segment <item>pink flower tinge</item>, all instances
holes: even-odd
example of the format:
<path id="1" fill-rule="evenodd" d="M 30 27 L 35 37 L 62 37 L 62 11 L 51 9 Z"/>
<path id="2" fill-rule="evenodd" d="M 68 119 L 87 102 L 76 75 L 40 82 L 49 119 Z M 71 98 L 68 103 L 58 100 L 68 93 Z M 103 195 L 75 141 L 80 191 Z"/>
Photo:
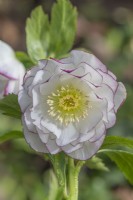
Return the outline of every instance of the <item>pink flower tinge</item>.
<path id="1" fill-rule="evenodd" d="M 0 41 L 0 98 L 3 98 L 3 96 L 7 95 L 10 93 L 18 94 L 18 93 L 21 88 L 21 86 L 23 82 L 23 78 L 25 73 L 25 69 L 22 63 L 19 62 L 15 56 L 15 54 L 13 50 L 9 45 L 2 41 Z"/>
<path id="2" fill-rule="evenodd" d="M 39 152 L 54 154 L 62 151 L 72 158 L 83 160 L 89 159 L 98 151 L 102 144 L 106 135 L 106 130 L 114 125 L 116 120 L 116 114 L 117 110 L 126 98 L 126 91 L 124 86 L 121 82 L 117 82 L 115 75 L 107 69 L 105 65 L 100 62 L 94 55 L 81 51 L 75 50 L 71 52 L 70 57 L 59 60 L 52 59 L 48 60 L 41 60 L 37 66 L 28 71 L 24 79 L 24 84 L 22 89 L 19 93 L 19 102 L 23 115 L 22 120 L 24 129 L 24 133 L 26 140 L 32 148 Z"/>

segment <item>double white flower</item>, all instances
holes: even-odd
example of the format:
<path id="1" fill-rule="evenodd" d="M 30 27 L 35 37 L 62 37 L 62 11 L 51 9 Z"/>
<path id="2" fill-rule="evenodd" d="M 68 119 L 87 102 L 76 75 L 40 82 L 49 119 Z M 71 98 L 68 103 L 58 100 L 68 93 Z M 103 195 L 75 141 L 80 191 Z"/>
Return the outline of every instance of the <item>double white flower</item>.
<path id="1" fill-rule="evenodd" d="M 25 73 L 25 69 L 23 65 L 16 59 L 15 54 L 13 50 L 9 45 L 2 41 L 0 41 L 0 99 L 4 97 L 3 96 L 10 94 L 8 93 L 13 93 L 17 94 L 19 90 L 21 87 L 23 81 L 23 77 Z"/>
<path id="2" fill-rule="evenodd" d="M 23 119 L 24 134 L 27 141 L 31 147 L 37 151 L 46 153 L 55 154 L 63 150 L 68 155 L 76 159 L 83 160 L 89 159 L 91 157 L 96 153 L 102 144 L 106 134 L 106 130 L 114 125 L 116 120 L 116 111 L 126 98 L 126 91 L 124 85 L 121 83 L 116 81 L 116 78 L 114 74 L 107 70 L 106 66 L 101 63 L 94 55 L 81 51 L 76 50 L 71 52 L 71 56 L 60 60 L 56 60 L 52 59 L 48 60 L 41 60 L 37 66 L 28 71 L 24 79 L 23 89 L 19 92 L 19 101 L 23 115 L 22 119 Z"/>

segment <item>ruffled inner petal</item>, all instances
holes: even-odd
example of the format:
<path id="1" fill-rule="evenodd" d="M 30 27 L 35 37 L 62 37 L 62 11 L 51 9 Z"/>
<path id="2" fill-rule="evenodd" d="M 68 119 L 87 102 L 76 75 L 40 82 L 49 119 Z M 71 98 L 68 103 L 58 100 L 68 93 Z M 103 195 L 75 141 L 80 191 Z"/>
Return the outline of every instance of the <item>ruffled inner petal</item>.
<path id="1" fill-rule="evenodd" d="M 33 125 L 33 121 L 30 114 L 30 109 L 32 108 L 28 107 L 25 111 L 24 113 L 24 117 L 25 121 L 27 127 L 30 132 L 36 133 L 36 128 L 34 124 Z"/>
<path id="2" fill-rule="evenodd" d="M 49 133 L 50 132 L 46 133 L 38 128 L 36 128 L 39 136 L 42 142 L 46 144 L 48 141 L 49 137 Z"/>
<path id="3" fill-rule="evenodd" d="M 23 113 L 32 102 L 31 98 L 29 96 L 26 92 L 25 90 L 21 90 L 19 93 L 18 98 L 19 103 L 21 106 L 21 110 Z"/>
<path id="4" fill-rule="evenodd" d="M 74 146 L 75 145 L 69 144 L 68 144 L 65 146 L 63 146 L 61 147 L 64 152 L 69 154 L 74 151 L 81 149 L 83 146 L 83 144 L 82 143 L 78 143 L 78 144 Z"/>
<path id="5" fill-rule="evenodd" d="M 106 128 L 105 124 L 101 121 L 102 122 L 99 122 L 95 128 L 95 133 L 93 137 L 92 138 L 91 137 L 89 141 L 91 142 L 95 142 L 100 139 L 104 134 L 105 136 Z"/>
<path id="6" fill-rule="evenodd" d="M 100 98 L 104 99 L 104 97 L 107 101 L 108 103 L 108 111 L 112 109 L 113 107 L 114 109 L 114 94 L 112 90 L 108 85 L 103 84 L 99 87 L 95 87 L 93 88 L 96 95 Z"/>
<path id="7" fill-rule="evenodd" d="M 87 64 L 91 66 L 95 69 L 100 69 L 105 72 L 107 71 L 107 69 L 105 65 L 97 58 L 92 54 L 90 54 L 87 52 L 83 51 L 73 50 L 70 55 L 71 55 L 71 60 L 69 58 L 69 62 L 71 61 L 76 66 L 80 63 L 82 62 L 86 62 Z M 67 62 L 67 58 L 66 60 L 62 60 L 66 62 Z"/>
<path id="8" fill-rule="evenodd" d="M 116 92 L 115 95 L 114 100 L 115 106 L 114 110 L 115 108 L 115 113 L 117 111 L 120 106 L 125 100 L 127 95 L 125 87 L 121 82 L 117 83 L 119 84 Z"/>
<path id="9" fill-rule="evenodd" d="M 56 139 L 56 143 L 60 146 L 63 146 L 68 144 L 72 142 L 73 141 L 74 141 L 79 137 L 79 133 L 76 129 L 72 123 L 71 122 L 68 126 L 64 127 L 62 127 L 61 133 L 60 137 Z"/>
<path id="10" fill-rule="evenodd" d="M 95 142 L 90 142 L 88 141 L 84 142 L 82 147 L 76 150 L 71 152 L 72 153 L 68 153 L 66 152 L 69 156 L 75 159 L 81 160 L 85 160 L 89 159 L 94 155 L 95 155 L 98 150 L 101 146 L 104 140 L 105 136 L 104 134 L 100 139 Z"/>
<path id="11" fill-rule="evenodd" d="M 28 130 L 26 126 L 26 124 L 23 116 L 22 120 L 24 132 L 24 135 L 27 142 L 33 149 L 39 152 L 48 153 L 49 153 L 49 152 L 46 146 L 40 139 L 38 135 L 38 134 L 33 133 Z"/>
<path id="12" fill-rule="evenodd" d="M 106 123 L 105 121 L 106 128 L 110 128 L 110 127 L 114 126 L 114 125 L 116 121 L 116 115 L 114 109 L 112 109 L 112 110 L 108 112 L 108 122 Z"/>
<path id="13" fill-rule="evenodd" d="M 61 150 L 57 145 L 55 140 L 49 139 L 47 143 L 46 144 L 47 148 L 51 154 L 55 154 L 60 152 Z"/>
<path id="14" fill-rule="evenodd" d="M 109 74 L 107 73 L 109 72 L 105 73 L 100 70 L 97 71 L 102 75 L 103 79 L 103 83 L 109 86 L 113 91 L 114 92 L 116 92 L 116 90 L 118 86 L 118 84 L 114 78 Z"/>

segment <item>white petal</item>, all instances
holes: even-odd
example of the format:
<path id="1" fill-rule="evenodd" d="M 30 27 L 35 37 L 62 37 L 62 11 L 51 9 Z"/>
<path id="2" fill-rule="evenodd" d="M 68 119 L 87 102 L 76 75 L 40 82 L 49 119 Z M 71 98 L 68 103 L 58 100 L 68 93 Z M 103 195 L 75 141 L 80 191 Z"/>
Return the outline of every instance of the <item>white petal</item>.
<path id="1" fill-rule="evenodd" d="M 70 73 L 72 75 L 78 77 L 82 77 L 88 73 L 88 72 L 85 65 L 87 64 L 79 64 L 78 67 L 73 69 Z"/>
<path id="2" fill-rule="evenodd" d="M 95 97 L 95 100 L 93 96 L 93 99 L 91 95 L 89 101 L 89 103 L 88 114 L 85 118 L 81 119 L 80 120 L 77 124 L 76 122 L 76 128 L 78 129 L 79 133 L 86 133 L 88 132 L 93 128 L 102 120 L 103 116 L 103 112 L 102 110 L 103 106 L 101 106 L 102 101 L 100 99 L 96 99 Z"/>
<path id="3" fill-rule="evenodd" d="M 24 80 L 23 89 L 28 90 L 29 86 L 32 84 L 33 78 L 34 77 L 30 76 L 25 79 L 24 77 Z"/>
<path id="4" fill-rule="evenodd" d="M 99 122 L 95 128 L 95 133 L 93 137 L 89 139 L 91 140 L 88 141 L 93 142 L 94 142 L 100 139 L 105 133 L 106 129 L 105 125 L 102 121 L 100 122 Z"/>
<path id="5" fill-rule="evenodd" d="M 11 93 L 17 94 L 19 90 L 18 83 L 17 85 L 18 81 L 11 80 L 9 81 L 8 82 L 8 83 L 5 89 L 6 89 L 5 94 L 6 95 L 10 94 L 8 93 L 13 94 Z"/>
<path id="6" fill-rule="evenodd" d="M 100 69 L 105 72 L 107 71 L 106 66 L 103 64 L 102 64 L 100 60 L 93 55 L 88 53 L 88 52 L 77 50 L 72 50 L 70 56 L 71 54 L 71 60 L 70 58 L 66 59 L 68 58 L 64 59 L 66 60 L 62 59 L 62 62 L 68 62 L 66 63 L 72 62 L 76 67 L 79 63 L 83 62 L 85 62 L 89 65 L 96 69 Z"/>
<path id="7" fill-rule="evenodd" d="M 32 100 L 31 99 L 27 94 L 25 90 L 21 90 L 19 93 L 18 97 L 18 101 L 21 107 L 21 111 L 24 112 L 31 103 Z"/>
<path id="8" fill-rule="evenodd" d="M 94 84 L 95 85 L 99 85 L 97 86 L 101 85 L 103 78 L 100 74 L 100 73 L 90 66 L 86 64 L 86 67 L 88 72 L 83 78 L 83 80 L 89 81 L 90 82 Z"/>
<path id="9" fill-rule="evenodd" d="M 52 119 L 47 118 L 42 120 L 41 121 L 41 125 L 47 129 L 55 135 L 56 135 L 57 138 L 59 138 L 62 133 L 62 131 L 60 127 L 58 126 L 57 122 L 53 121 L 52 120 Z"/>
<path id="10" fill-rule="evenodd" d="M 73 141 L 74 141 L 79 137 L 79 133 L 76 129 L 72 123 L 66 126 L 67 127 L 62 127 L 61 133 L 60 137 L 56 139 L 56 141 L 57 145 L 62 146 L 66 145 L 72 142 Z"/>
<path id="11" fill-rule="evenodd" d="M 117 81 L 109 74 L 107 73 L 109 72 L 105 73 L 100 70 L 97 71 L 102 75 L 103 79 L 103 83 L 109 86 L 113 91 L 114 92 L 116 92 L 116 88 L 117 90 L 118 85 Z"/>
<path id="12" fill-rule="evenodd" d="M 55 74 L 59 73 L 60 71 L 61 73 L 60 66 L 59 67 L 60 63 L 57 62 L 53 59 L 51 59 L 47 61 L 47 63 L 43 69 L 46 71 L 48 71 L 51 75 L 52 76 Z"/>
<path id="13" fill-rule="evenodd" d="M 117 83 L 119 84 L 117 90 L 115 94 L 114 100 L 115 106 L 115 111 L 119 110 L 118 109 L 125 100 L 127 95 L 125 87 L 121 82 Z"/>
<path id="14" fill-rule="evenodd" d="M 69 73 L 75 69 L 78 68 L 74 65 L 72 64 L 74 63 L 68 61 L 71 60 L 71 57 L 67 57 L 69 58 L 66 58 L 66 62 L 63 61 L 63 63 L 61 58 L 61 60 L 51 59 L 51 60 L 56 67 L 58 68 L 59 72 L 62 71 Z"/>
<path id="15" fill-rule="evenodd" d="M 90 140 L 95 134 L 95 128 L 93 128 L 88 132 L 83 133 L 85 134 L 81 134 L 79 139 L 78 142 L 84 142 Z"/>
<path id="16" fill-rule="evenodd" d="M 69 156 L 75 159 L 82 160 L 86 160 L 90 158 L 94 155 L 95 155 L 97 151 L 98 151 L 102 144 L 105 137 L 105 135 L 103 135 L 100 139 L 95 142 L 92 143 L 92 142 L 87 141 L 83 143 L 83 147 L 77 150 L 67 154 L 69 155 Z"/>
<path id="17" fill-rule="evenodd" d="M 43 59 L 38 61 L 38 65 L 39 69 L 44 69 L 46 66 L 48 62 L 48 60 Z"/>
<path id="18" fill-rule="evenodd" d="M 40 139 L 38 135 L 38 134 L 33 133 L 28 130 L 25 123 L 24 118 L 22 118 L 23 125 L 24 131 L 24 135 L 27 142 L 33 149 L 39 152 L 48 153 L 49 153 L 49 152 L 46 147 L 46 146 Z"/>
<path id="19" fill-rule="evenodd" d="M 36 128 L 33 123 L 33 120 L 31 119 L 30 110 L 32 108 L 28 107 L 25 111 L 24 114 L 24 118 L 27 128 L 30 132 L 36 133 Z"/>
<path id="20" fill-rule="evenodd" d="M 52 140 L 50 138 L 46 144 L 47 148 L 51 154 L 55 154 L 60 152 L 61 150 L 57 145 L 55 141 L 56 140 Z"/>
<path id="21" fill-rule="evenodd" d="M 40 85 L 35 85 L 31 91 L 32 95 L 33 103 L 33 108 L 39 104 L 43 104 L 42 101 L 42 97 L 40 93 Z"/>
<path id="22" fill-rule="evenodd" d="M 8 86 L 8 90 L 7 94 L 9 93 L 13 93 L 18 94 L 18 92 L 21 88 L 22 82 L 23 82 L 23 78 L 25 73 L 25 69 L 22 63 L 21 63 L 16 59 L 15 54 L 12 48 L 4 42 L 2 41 L 0 41 L 0 75 L 1 75 L 6 78 L 12 81 L 14 80 L 18 80 L 15 82 L 9 82 Z"/>
<path id="23" fill-rule="evenodd" d="M 106 123 L 105 121 L 106 127 L 106 128 L 110 128 L 110 127 L 114 126 L 114 125 L 116 121 L 116 115 L 114 109 L 112 109 L 112 110 L 108 112 L 108 122 Z"/>
<path id="24" fill-rule="evenodd" d="M 82 148 L 83 144 L 82 143 L 78 143 L 78 144 L 74 146 L 71 144 L 69 144 L 65 146 L 61 147 L 64 152 L 69 154 L 70 153 L 79 149 Z"/>
<path id="25" fill-rule="evenodd" d="M 44 85 L 46 81 L 47 82 L 51 76 L 49 72 L 48 71 L 40 70 L 36 73 L 36 74 L 32 81 L 32 82 L 28 89 L 29 90 L 29 94 L 31 97 L 32 89 L 35 87 L 33 86 L 39 85 L 39 87 L 41 83 L 42 85 L 44 82 Z"/>
<path id="26" fill-rule="evenodd" d="M 48 141 L 49 137 L 49 133 L 45 133 L 45 132 L 41 130 L 37 127 L 38 128 L 36 128 L 39 136 L 42 142 L 46 144 Z"/>
<path id="27" fill-rule="evenodd" d="M 0 60 L 4 59 L 2 60 L 8 60 L 9 58 L 9 60 L 13 58 L 14 58 L 14 52 L 12 48 L 6 43 L 0 40 L 0 53 L 1 51 L 0 56 Z"/>
<path id="28" fill-rule="evenodd" d="M 99 87 L 94 88 L 94 90 L 96 94 L 99 98 L 103 98 L 104 99 L 105 98 L 107 100 L 108 104 L 108 110 L 112 110 L 110 109 L 114 108 L 114 94 L 112 90 L 108 85 L 103 84 Z"/>
<path id="29" fill-rule="evenodd" d="M 24 77 L 24 71 L 25 73 L 24 66 L 16 59 L 15 54 L 13 50 L 9 45 L 2 41 L 0 41 L 0 62 L 1 60 L 0 65 L 0 73 L 1 73 L 10 79 L 10 78 L 12 79 L 16 79 L 18 78 L 18 74 L 19 74 L 23 73 L 22 77 L 23 75 Z"/>
<path id="30" fill-rule="evenodd" d="M 59 76 L 56 78 L 52 81 L 52 80 L 43 84 L 40 85 L 40 92 L 42 96 L 46 95 L 47 96 L 53 92 L 54 92 L 57 87 L 59 83 Z"/>
<path id="31" fill-rule="evenodd" d="M 26 73 L 24 77 L 24 84 L 27 80 L 27 79 L 31 77 L 34 78 L 34 77 L 38 70 L 40 70 L 37 65 L 36 67 L 34 67 L 28 71 Z"/>

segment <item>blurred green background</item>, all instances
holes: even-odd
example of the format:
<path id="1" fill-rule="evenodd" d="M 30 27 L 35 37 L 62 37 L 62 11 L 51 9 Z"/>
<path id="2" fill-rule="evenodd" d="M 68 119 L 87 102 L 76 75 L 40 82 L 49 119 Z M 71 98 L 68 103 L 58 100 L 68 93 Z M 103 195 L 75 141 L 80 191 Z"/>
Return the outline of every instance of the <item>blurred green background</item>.
<path id="1" fill-rule="evenodd" d="M 73 48 L 81 47 L 87 49 L 95 54 L 103 63 L 107 65 L 109 69 L 115 73 L 120 81 L 124 82 L 128 93 L 127 100 L 117 114 L 117 123 L 112 129 L 108 131 L 108 134 L 128 136 L 133 137 L 133 0 L 128 0 L 71 0 L 73 5 L 77 6 L 79 14 L 78 18 L 76 39 Z M 48 189 L 52 187 L 49 183 L 49 179 L 57 182 L 50 170 L 51 166 L 48 162 L 43 160 L 42 155 L 35 155 L 34 153 L 23 140 L 13 140 L 15 141 L 3 143 L 0 147 L 0 200 L 45 200 L 48 194 Z M 133 187 L 127 183 L 123 176 L 111 161 L 105 160 L 110 169 L 110 172 L 101 172 L 84 168 L 80 175 L 80 193 L 79 200 L 133 200 Z M 16 50 L 26 51 L 25 36 L 25 23 L 26 19 L 30 14 L 31 10 L 38 5 L 42 5 L 47 13 L 50 13 L 51 7 L 55 0 L 0 0 L 0 39 L 8 43 Z M 21 123 L 18 121 L 0 114 L 0 135 L 10 130 L 21 130 Z M 51 200 L 55 200 L 54 199 L 51 195 Z"/>

